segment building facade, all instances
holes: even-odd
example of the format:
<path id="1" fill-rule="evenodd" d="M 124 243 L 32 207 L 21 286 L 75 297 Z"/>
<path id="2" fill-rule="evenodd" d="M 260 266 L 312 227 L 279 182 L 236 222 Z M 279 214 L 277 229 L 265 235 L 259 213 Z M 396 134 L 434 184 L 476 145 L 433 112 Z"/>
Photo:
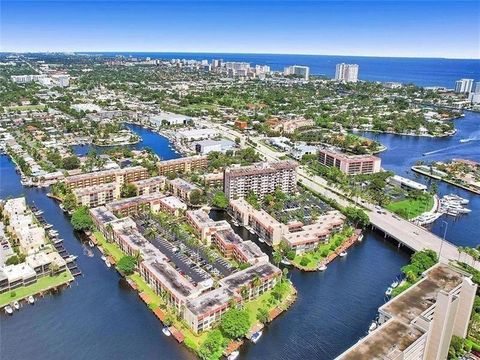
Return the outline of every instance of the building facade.
<path id="1" fill-rule="evenodd" d="M 328 167 L 335 167 L 348 175 L 365 174 L 369 174 L 379 172 L 381 169 L 381 158 L 371 155 L 348 155 L 336 149 L 330 148 L 319 148 L 318 153 L 318 159 L 321 164 Z"/>
<path id="2" fill-rule="evenodd" d="M 359 65 L 357 64 L 348 64 L 342 63 L 336 65 L 336 69 L 335 78 L 336 81 L 347 82 L 357 82 L 358 80 Z"/>

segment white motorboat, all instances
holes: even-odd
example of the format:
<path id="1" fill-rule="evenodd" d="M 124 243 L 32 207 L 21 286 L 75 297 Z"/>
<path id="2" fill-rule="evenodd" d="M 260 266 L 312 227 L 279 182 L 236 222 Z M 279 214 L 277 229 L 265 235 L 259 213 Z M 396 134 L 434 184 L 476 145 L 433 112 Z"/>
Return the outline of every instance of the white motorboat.
<path id="1" fill-rule="evenodd" d="M 240 353 L 239 351 L 233 351 L 227 358 L 227 360 L 233 360 L 237 359 Z"/>
<path id="2" fill-rule="evenodd" d="M 20 305 L 18 301 L 16 301 L 13 303 L 13 307 L 17 310 L 21 309 L 20 308 Z"/>
<path id="3" fill-rule="evenodd" d="M 257 343 L 258 341 L 261 337 L 263 333 L 262 331 L 257 331 L 259 332 L 256 332 L 252 335 L 251 340 L 253 343 Z"/>
<path id="4" fill-rule="evenodd" d="M 32 295 L 28 297 L 28 301 L 30 305 L 31 304 L 33 305 L 35 301 L 34 297 Z"/>
<path id="5" fill-rule="evenodd" d="M 377 322 L 375 321 L 373 321 L 370 326 L 369 328 L 369 332 L 371 332 L 377 328 L 378 326 Z"/>
<path id="6" fill-rule="evenodd" d="M 94 247 L 94 243 L 90 240 L 88 243 L 90 247 Z"/>
<path id="7" fill-rule="evenodd" d="M 284 258 L 282 258 L 282 260 L 280 262 L 281 264 L 286 265 L 291 265 L 291 263 L 288 259 Z"/>
<path id="8" fill-rule="evenodd" d="M 255 234 L 254 230 L 251 228 L 248 230 L 251 234 Z"/>
<path id="9" fill-rule="evenodd" d="M 363 240 L 364 235 L 362 234 L 358 237 L 357 241 L 360 242 Z"/>
<path id="10" fill-rule="evenodd" d="M 390 286 L 393 290 L 394 288 L 398 287 L 399 283 L 396 279 Z"/>
<path id="11" fill-rule="evenodd" d="M 69 255 L 65 260 L 68 262 L 71 262 L 77 259 L 77 256 L 73 255 Z"/>
<path id="12" fill-rule="evenodd" d="M 393 290 L 390 286 L 386 291 L 385 294 L 385 295 L 390 296 Z"/>
<path id="13" fill-rule="evenodd" d="M 328 267 L 324 264 L 323 264 L 319 266 L 318 269 L 320 271 L 325 271 L 327 268 Z"/>
<path id="14" fill-rule="evenodd" d="M 102 261 L 106 261 L 108 259 L 103 255 L 102 254 L 101 259 Z"/>
<path id="15" fill-rule="evenodd" d="M 111 264 L 108 260 L 107 258 L 105 261 L 106 266 L 109 268 L 111 267 Z"/>
<path id="16" fill-rule="evenodd" d="M 166 326 L 162 328 L 162 331 L 165 336 L 171 336 L 171 333 L 169 329 L 168 330 L 168 326 L 167 328 Z"/>
<path id="17" fill-rule="evenodd" d="M 259 237 L 258 240 L 259 242 L 264 243 L 265 243 L 265 240 Z"/>
<path id="18" fill-rule="evenodd" d="M 342 251 L 339 255 L 340 257 L 344 257 L 348 254 L 347 253 L 346 251 Z"/>
<path id="19" fill-rule="evenodd" d="M 13 309 L 10 305 L 6 305 L 4 309 L 6 314 L 11 315 L 13 314 Z"/>

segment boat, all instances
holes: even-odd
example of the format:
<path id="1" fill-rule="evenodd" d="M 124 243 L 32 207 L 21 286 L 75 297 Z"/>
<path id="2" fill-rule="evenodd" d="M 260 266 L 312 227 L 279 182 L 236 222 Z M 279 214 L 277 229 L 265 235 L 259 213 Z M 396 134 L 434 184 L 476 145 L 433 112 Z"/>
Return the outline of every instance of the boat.
<path id="1" fill-rule="evenodd" d="M 103 255 L 102 254 L 101 259 L 102 261 L 106 261 L 107 260 L 105 256 Z"/>
<path id="2" fill-rule="evenodd" d="M 77 259 L 77 256 L 73 255 L 69 255 L 65 260 L 68 262 L 71 262 Z"/>
<path id="3" fill-rule="evenodd" d="M 259 332 L 256 332 L 252 335 L 251 340 L 253 343 L 257 343 L 258 341 L 261 337 L 263 333 L 262 331 L 257 331 Z"/>
<path id="4" fill-rule="evenodd" d="M 255 234 L 254 230 L 251 228 L 247 230 L 252 234 Z"/>
<path id="5" fill-rule="evenodd" d="M 88 243 L 90 247 L 94 247 L 94 243 L 90 240 Z"/>
<path id="6" fill-rule="evenodd" d="M 235 220 L 232 221 L 232 222 L 234 226 L 239 226 L 239 223 Z"/>
<path id="7" fill-rule="evenodd" d="M 282 258 L 282 260 L 280 262 L 281 264 L 286 265 L 291 265 L 291 263 L 288 259 L 284 258 Z"/>
<path id="8" fill-rule="evenodd" d="M 34 212 L 34 215 L 39 216 L 43 214 L 44 212 L 41 210 L 37 210 L 39 211 Z"/>
<path id="9" fill-rule="evenodd" d="M 49 229 L 53 227 L 53 225 L 51 224 L 47 224 L 49 223 L 45 224 L 44 228 L 47 229 Z"/>
<path id="10" fill-rule="evenodd" d="M 168 326 L 167 328 L 166 326 L 162 328 L 162 331 L 165 336 L 171 336 L 171 333 L 169 329 L 168 330 Z"/>
<path id="11" fill-rule="evenodd" d="M 362 234 L 358 237 L 357 241 L 360 242 L 363 240 L 364 235 Z"/>
<path id="12" fill-rule="evenodd" d="M 394 288 L 398 287 L 399 283 L 396 279 L 390 286 L 393 290 Z"/>
<path id="13" fill-rule="evenodd" d="M 369 332 L 371 332 L 377 328 L 378 326 L 377 322 L 376 321 L 372 321 L 372 322 L 369 328 Z"/>
<path id="14" fill-rule="evenodd" d="M 259 237 L 258 240 L 259 242 L 264 243 L 265 243 L 265 240 Z"/>
<path id="15" fill-rule="evenodd" d="M 228 354 L 227 360 L 233 360 L 237 359 L 240 353 L 237 349 L 236 351 L 233 351 L 229 356 Z"/>
<path id="16" fill-rule="evenodd" d="M 386 291 L 385 294 L 385 295 L 390 296 L 393 290 L 390 286 Z"/>
<path id="17" fill-rule="evenodd" d="M 33 305 L 35 301 L 34 297 L 31 295 L 27 298 L 27 299 L 29 303 L 30 304 L 32 304 Z"/>
<path id="18" fill-rule="evenodd" d="M 339 255 L 340 257 L 344 257 L 348 254 L 347 253 L 346 251 L 342 251 Z"/>
<path id="19" fill-rule="evenodd" d="M 107 260 L 109 259 L 105 260 L 105 263 L 108 268 L 112 267 L 111 266 L 111 263 Z"/>
<path id="20" fill-rule="evenodd" d="M 13 303 L 13 307 L 17 310 L 21 309 L 20 308 L 20 305 L 18 301 L 16 301 Z"/>
<path id="21" fill-rule="evenodd" d="M 474 139 L 467 138 L 466 139 L 462 139 L 458 142 L 463 143 L 467 143 L 473 140 Z"/>
<path id="22" fill-rule="evenodd" d="M 323 264 L 319 266 L 318 269 L 320 271 L 325 271 L 327 268 L 328 267 L 324 264 Z"/>
<path id="23" fill-rule="evenodd" d="M 10 305 L 6 305 L 4 309 L 6 314 L 11 315 L 13 314 L 13 310 L 11 306 Z"/>

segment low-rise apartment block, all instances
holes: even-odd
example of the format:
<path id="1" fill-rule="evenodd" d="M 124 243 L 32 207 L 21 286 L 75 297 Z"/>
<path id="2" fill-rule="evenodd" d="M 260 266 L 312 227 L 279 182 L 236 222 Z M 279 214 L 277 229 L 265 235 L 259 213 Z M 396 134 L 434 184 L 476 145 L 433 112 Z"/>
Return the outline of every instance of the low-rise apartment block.
<path id="1" fill-rule="evenodd" d="M 365 174 L 378 173 L 381 169 L 381 159 L 373 155 L 350 155 L 333 148 L 325 148 L 327 147 L 318 149 L 318 159 L 321 164 L 328 167 L 335 167 L 339 169 L 343 172 L 349 175 Z"/>
<path id="2" fill-rule="evenodd" d="M 218 221 L 213 220 L 205 211 L 199 209 L 197 210 L 190 210 L 186 212 L 186 217 L 187 221 L 192 227 L 203 243 L 210 245 L 211 243 L 213 233 L 217 231 L 231 228 L 228 222 L 224 220 Z"/>
<path id="3" fill-rule="evenodd" d="M 208 164 L 208 160 L 207 156 L 192 156 L 190 157 L 183 157 L 183 158 L 167 160 L 158 162 L 157 165 L 158 171 L 160 175 L 165 175 L 169 173 L 189 173 L 196 170 L 203 170 L 207 168 Z"/>
<path id="4" fill-rule="evenodd" d="M 149 178 L 133 182 L 137 189 L 137 195 L 143 195 L 155 193 L 163 191 L 165 189 L 167 182 L 167 178 L 164 176 L 156 176 Z"/>
<path id="5" fill-rule="evenodd" d="M 255 193 L 261 199 L 267 194 L 274 192 L 278 188 L 285 193 L 294 193 L 296 190 L 297 176 L 296 171 L 298 164 L 293 161 L 288 160 L 284 161 L 258 163 L 248 166 L 237 166 L 227 167 L 224 171 L 224 192 L 229 199 L 243 198 L 250 192 Z"/>
<path id="6" fill-rule="evenodd" d="M 134 221 L 128 217 L 119 219 L 109 210 L 105 207 L 89 209 L 94 222 L 98 229 L 109 239 L 117 243 L 124 252 L 130 255 L 140 254 L 142 259 L 139 266 L 141 276 L 156 294 L 167 294 L 167 303 L 178 311 L 180 315 L 195 333 L 209 329 L 220 320 L 222 314 L 230 308 L 233 299 L 235 303 L 247 299 L 255 298 L 271 288 L 276 284 L 282 273 L 280 269 L 268 262 L 268 257 L 255 246 L 251 246 L 250 241 L 243 242 L 244 246 L 240 245 L 238 251 L 242 255 L 235 255 L 234 251 L 231 256 L 244 256 L 249 259 L 256 258 L 256 261 L 250 261 L 253 265 L 246 269 L 234 273 L 225 277 L 218 282 L 218 287 L 213 290 L 213 280 L 209 278 L 196 283 L 182 275 L 170 261 L 154 243 L 147 240 L 139 231 Z"/>
<path id="7" fill-rule="evenodd" d="M 73 193 L 76 199 L 77 204 L 81 206 L 94 207 L 100 206 L 120 198 L 120 190 L 119 186 L 115 183 L 107 183 L 103 184 L 78 188 L 73 189 Z"/>
<path id="8" fill-rule="evenodd" d="M 178 197 L 183 200 L 187 201 L 191 200 L 190 199 L 191 194 L 195 191 L 197 191 L 201 192 L 201 189 L 197 186 L 181 178 L 177 178 L 170 181 L 169 182 L 169 188 L 171 192 L 173 195 Z"/>
<path id="9" fill-rule="evenodd" d="M 448 265 L 440 263 L 426 271 L 420 281 L 379 308 L 379 327 L 361 340 L 337 358 L 342 360 L 359 359 L 391 359 L 414 360 L 447 359 L 450 343 L 453 335 L 465 338 L 467 334 L 468 326 L 477 289 L 477 285 L 472 282 L 470 275 Z"/>
<path id="10" fill-rule="evenodd" d="M 187 205 L 185 203 L 175 196 L 168 196 L 160 199 L 158 203 L 159 205 L 159 211 L 163 211 L 168 213 L 174 216 L 179 216 L 184 213 L 187 209 Z"/>
<path id="11" fill-rule="evenodd" d="M 136 166 L 132 167 L 128 167 L 121 169 L 104 170 L 71 176 L 65 178 L 65 184 L 71 188 L 80 188 L 98 185 L 115 182 L 121 187 L 124 183 L 129 183 L 147 179 L 149 176 L 148 170 L 141 166 Z"/>
<path id="12" fill-rule="evenodd" d="M 147 211 L 149 209 L 154 212 L 158 212 L 160 209 L 160 200 L 166 196 L 161 193 L 154 193 L 152 194 L 142 195 L 134 197 L 121 199 L 111 202 L 106 205 L 108 209 L 115 213 L 120 214 L 123 216 L 127 216 L 129 215 Z"/>

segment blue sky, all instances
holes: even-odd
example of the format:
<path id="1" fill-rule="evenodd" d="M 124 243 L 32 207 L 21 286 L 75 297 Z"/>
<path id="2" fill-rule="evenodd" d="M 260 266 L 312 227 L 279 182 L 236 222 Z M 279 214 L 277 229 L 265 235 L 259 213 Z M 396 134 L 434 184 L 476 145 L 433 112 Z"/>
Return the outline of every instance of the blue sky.
<path id="1" fill-rule="evenodd" d="M 480 1 L 378 1 L 374 2 L 362 1 L 219 1 L 56 1 L 2 1 L 0 3 L 0 51 L 149 51 L 271 53 L 386 56 L 473 58 L 480 58 Z"/>

